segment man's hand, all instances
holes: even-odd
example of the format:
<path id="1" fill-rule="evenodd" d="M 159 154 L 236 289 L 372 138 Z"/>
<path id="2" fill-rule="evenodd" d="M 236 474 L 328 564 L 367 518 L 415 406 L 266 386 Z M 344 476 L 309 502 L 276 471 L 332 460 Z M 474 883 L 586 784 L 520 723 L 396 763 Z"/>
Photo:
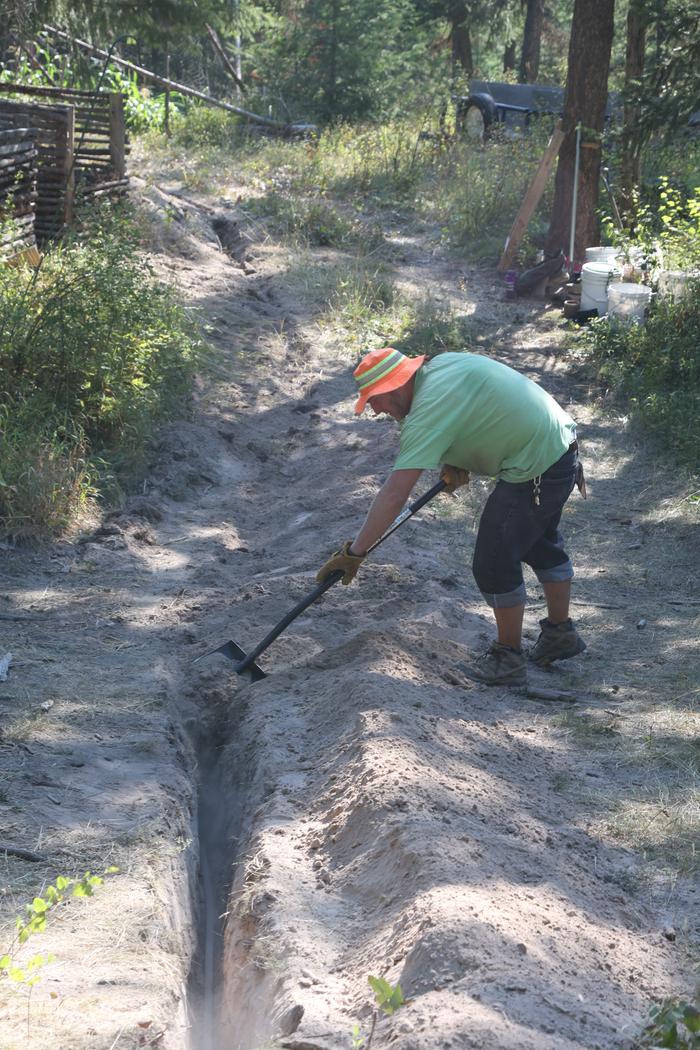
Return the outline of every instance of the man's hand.
<path id="1" fill-rule="evenodd" d="M 323 582 L 330 574 L 336 571 L 343 571 L 342 584 L 347 585 L 351 583 L 366 555 L 356 555 L 348 553 L 353 541 L 347 541 L 321 568 L 317 574 L 316 578 L 319 583 Z"/>
<path id="2" fill-rule="evenodd" d="M 461 468 L 455 467 L 447 464 L 443 464 L 441 470 L 440 477 L 445 483 L 445 491 L 452 495 L 457 488 L 468 484 L 470 480 L 469 472 Z"/>

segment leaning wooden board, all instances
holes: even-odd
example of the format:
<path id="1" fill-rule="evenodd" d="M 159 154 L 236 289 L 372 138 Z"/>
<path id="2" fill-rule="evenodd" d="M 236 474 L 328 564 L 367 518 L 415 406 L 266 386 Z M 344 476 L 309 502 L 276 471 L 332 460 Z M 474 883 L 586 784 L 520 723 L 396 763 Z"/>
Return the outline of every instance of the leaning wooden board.
<path id="1" fill-rule="evenodd" d="M 561 122 L 558 122 L 550 139 L 539 167 L 525 196 L 506 240 L 504 250 L 497 267 L 498 272 L 502 273 L 510 267 L 526 230 L 533 213 L 543 194 L 547 181 L 565 137 L 562 127 Z"/>

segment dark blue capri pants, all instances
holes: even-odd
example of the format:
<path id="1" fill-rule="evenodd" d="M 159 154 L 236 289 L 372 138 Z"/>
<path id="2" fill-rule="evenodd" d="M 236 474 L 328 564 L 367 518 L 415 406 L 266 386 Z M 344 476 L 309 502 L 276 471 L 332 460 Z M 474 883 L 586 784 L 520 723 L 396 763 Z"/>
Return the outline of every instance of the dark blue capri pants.
<path id="1" fill-rule="evenodd" d="M 473 571 L 476 582 L 486 602 L 493 608 L 506 608 L 523 604 L 527 598 L 521 563 L 528 564 L 542 583 L 570 580 L 574 575 L 573 566 L 564 548 L 559 526 L 563 508 L 574 487 L 578 466 L 578 454 L 575 444 L 540 477 L 539 506 L 535 500 L 536 482 L 512 483 L 500 480 L 486 502 L 479 526 L 473 560 Z"/>

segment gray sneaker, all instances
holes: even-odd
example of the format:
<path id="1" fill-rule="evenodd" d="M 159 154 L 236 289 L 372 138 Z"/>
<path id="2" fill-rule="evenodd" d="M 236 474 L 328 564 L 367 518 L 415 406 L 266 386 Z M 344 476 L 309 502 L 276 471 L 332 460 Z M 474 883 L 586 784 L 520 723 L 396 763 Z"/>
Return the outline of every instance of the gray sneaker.
<path id="1" fill-rule="evenodd" d="M 557 625 L 552 625 L 546 617 L 540 621 L 541 632 L 536 643 L 529 653 L 529 659 L 539 666 L 547 666 L 557 660 L 570 658 L 583 652 L 586 648 L 586 644 L 576 630 L 570 619 Z"/>
<path id="2" fill-rule="evenodd" d="M 471 664 L 461 663 L 456 664 L 457 669 L 467 677 L 473 680 L 492 686 L 525 686 L 527 681 L 527 662 L 523 653 L 498 642 L 493 642 L 489 650 L 476 659 Z"/>

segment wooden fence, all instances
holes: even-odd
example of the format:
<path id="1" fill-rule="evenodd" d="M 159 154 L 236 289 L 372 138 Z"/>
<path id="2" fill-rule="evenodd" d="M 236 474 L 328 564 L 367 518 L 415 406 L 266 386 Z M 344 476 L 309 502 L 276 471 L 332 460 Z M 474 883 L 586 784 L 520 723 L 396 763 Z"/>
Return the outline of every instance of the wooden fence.
<path id="1" fill-rule="evenodd" d="M 123 95 L 119 93 L 92 93 L 72 89 L 35 87 L 6 83 L 0 85 L 0 125 L 9 125 L 16 128 L 28 125 L 37 128 L 38 170 L 38 197 L 36 213 L 36 234 L 39 241 L 59 236 L 72 221 L 76 194 L 85 197 L 122 192 L 128 185 L 126 161 L 129 150 L 126 138 Z"/>
<path id="2" fill-rule="evenodd" d="M 35 224 L 35 211 L 37 199 L 37 129 L 25 128 L 0 128 L 0 224 L 0 258 L 11 258 L 36 247 Z M 5 226 L 4 220 L 10 220 Z"/>

